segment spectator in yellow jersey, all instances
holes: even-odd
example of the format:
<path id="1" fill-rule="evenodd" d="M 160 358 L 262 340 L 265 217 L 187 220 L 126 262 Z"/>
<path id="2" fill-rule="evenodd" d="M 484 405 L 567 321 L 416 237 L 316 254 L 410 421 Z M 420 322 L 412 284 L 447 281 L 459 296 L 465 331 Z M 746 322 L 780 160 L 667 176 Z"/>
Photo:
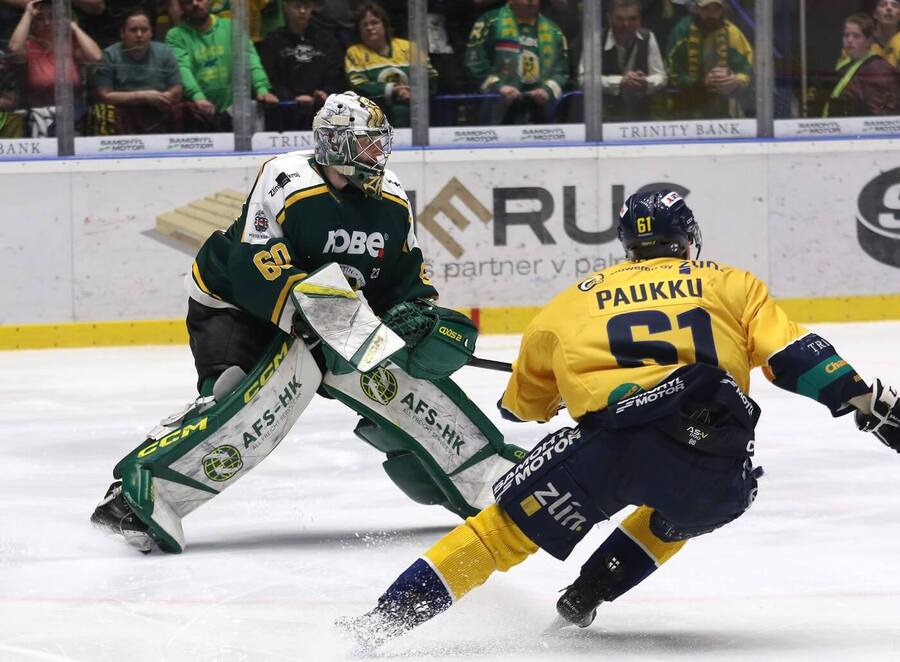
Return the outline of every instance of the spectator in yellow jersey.
<path id="1" fill-rule="evenodd" d="M 591 275 L 554 297 L 527 325 L 500 407 L 505 419 L 548 422 L 563 405 L 578 424 L 550 433 L 494 485 L 495 502 L 443 537 L 396 579 L 368 614 L 340 621 L 366 652 L 440 614 L 498 570 L 506 571 L 541 549 L 563 561 L 593 526 L 630 505 L 639 506 L 588 560 L 557 603 L 558 626 L 589 626 L 600 603 L 613 600 L 643 580 L 692 538 L 704 535 L 739 518 L 753 503 L 762 471 L 752 463 L 759 407 L 748 395 L 751 368 L 760 367 L 775 386 L 817 401 L 835 417 L 853 413 L 858 427 L 894 450 L 900 450 L 900 404 L 896 391 L 876 378 L 870 388 L 827 340 L 791 321 L 753 274 L 708 260 L 691 259 L 693 249 L 700 253 L 701 234 L 691 211 L 677 193 L 665 190 L 633 194 L 620 211 L 618 234 L 628 260 Z"/>
<path id="2" fill-rule="evenodd" d="M 566 39 L 558 25 L 539 13 L 539 0 L 510 0 L 506 4 L 481 16 L 472 28 L 465 54 L 465 64 L 470 74 L 479 81 L 482 92 L 495 92 L 501 94 L 501 103 L 490 119 L 492 123 L 539 123 L 547 120 L 547 110 L 551 103 L 560 99 L 569 76 L 568 47 Z"/>
<path id="3" fill-rule="evenodd" d="M 751 84 L 752 74 L 752 50 L 748 41 L 739 28 L 726 18 L 722 0 L 697 0 L 693 14 L 681 20 L 675 27 L 669 37 L 666 62 L 671 87 L 678 88 L 672 99 L 672 113 L 674 118 L 708 118 L 743 117 L 749 104 L 747 92 Z"/>
<path id="4" fill-rule="evenodd" d="M 837 68 L 838 81 L 832 91 L 823 113 L 825 117 L 849 116 L 894 115 L 900 113 L 900 73 L 872 49 L 875 32 L 875 23 L 869 15 L 861 13 L 849 16 L 845 21 L 843 33 L 843 48 L 846 58 Z"/>
<path id="5" fill-rule="evenodd" d="M 375 101 L 383 108 L 391 124 L 396 127 L 408 127 L 410 123 L 410 101 L 412 95 L 410 85 L 410 65 L 413 46 L 409 41 L 393 36 L 393 29 L 386 11 L 377 3 L 369 2 L 364 4 L 357 10 L 355 23 L 359 42 L 349 47 L 345 55 L 345 70 L 354 91 Z M 429 90 L 433 95 L 437 84 L 437 72 L 428 64 Z"/>

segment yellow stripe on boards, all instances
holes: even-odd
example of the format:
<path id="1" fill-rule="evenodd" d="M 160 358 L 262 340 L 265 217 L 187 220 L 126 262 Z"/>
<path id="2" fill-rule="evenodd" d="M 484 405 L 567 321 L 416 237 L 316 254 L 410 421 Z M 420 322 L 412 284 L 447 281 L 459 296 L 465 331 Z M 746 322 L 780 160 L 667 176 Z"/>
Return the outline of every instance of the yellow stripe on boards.
<path id="1" fill-rule="evenodd" d="M 95 322 L 52 324 L 32 324 L 0 326 L 0 350 L 92 347 L 97 346 L 119 346 L 165 344 L 187 344 L 188 338 L 185 320 L 170 320 L 122 322 Z"/>
<path id="2" fill-rule="evenodd" d="M 139 321 L 0 325 L 0 350 L 49 348 L 183 343 L 187 339 L 183 320 L 143 320 Z M 845 322 L 900 320 L 900 295 L 881 295 L 806 299 L 779 299 L 778 303 L 783 307 L 791 319 L 800 323 Z M 536 307 L 498 307 L 477 309 L 481 334 L 520 334 L 541 308 Z M 472 309 L 458 308 L 460 312 L 472 316 Z"/>
<path id="3" fill-rule="evenodd" d="M 900 295 L 878 295 L 874 296 L 856 296 L 817 298 L 777 299 L 778 303 L 792 320 L 802 323 L 876 321 L 900 319 Z"/>
<path id="4" fill-rule="evenodd" d="M 511 334 L 522 333 L 527 325 L 540 310 L 540 307 L 499 307 L 495 308 L 479 308 L 479 328 L 481 333 L 488 334 Z"/>

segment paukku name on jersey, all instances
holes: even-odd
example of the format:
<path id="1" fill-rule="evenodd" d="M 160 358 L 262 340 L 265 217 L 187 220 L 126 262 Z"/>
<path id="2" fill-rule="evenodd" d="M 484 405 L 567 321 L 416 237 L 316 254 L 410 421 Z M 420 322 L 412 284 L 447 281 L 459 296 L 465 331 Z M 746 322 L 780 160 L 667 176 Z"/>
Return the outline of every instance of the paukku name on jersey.
<path id="1" fill-rule="evenodd" d="M 611 302 L 611 307 L 623 306 L 642 302 L 653 301 L 671 300 L 685 298 L 701 298 L 703 294 L 702 280 L 698 278 L 691 279 L 666 280 L 600 290 L 596 294 L 598 305 L 601 310 L 606 309 L 606 305 Z"/>

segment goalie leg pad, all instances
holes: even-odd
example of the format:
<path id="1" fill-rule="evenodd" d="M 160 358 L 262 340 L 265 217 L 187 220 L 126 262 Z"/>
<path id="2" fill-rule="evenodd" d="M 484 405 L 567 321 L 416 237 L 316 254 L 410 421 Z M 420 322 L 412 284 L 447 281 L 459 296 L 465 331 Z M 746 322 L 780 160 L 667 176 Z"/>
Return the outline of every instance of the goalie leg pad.
<path id="1" fill-rule="evenodd" d="M 452 510 L 446 496 L 420 460 L 411 451 L 402 451 L 388 454 L 388 458 L 382 465 L 384 470 L 395 484 L 413 501 L 425 505 L 443 505 Z"/>
<path id="2" fill-rule="evenodd" d="M 397 482 L 416 501 L 416 494 L 424 491 L 420 484 L 430 481 L 444 497 L 439 503 L 463 517 L 473 515 L 493 501 L 491 489 L 494 481 L 515 463 L 505 456 L 513 457 L 522 450 L 504 444 L 502 434 L 451 379 L 431 381 L 413 378 L 397 365 L 390 363 L 363 375 L 326 373 L 322 386 L 330 395 L 347 405 L 366 419 L 356 430 L 357 435 L 381 451 L 397 458 L 402 453 L 412 453 L 422 469 L 409 460 L 397 460 L 410 475 L 389 471 L 393 479 L 404 479 L 411 484 L 409 488 Z"/>
<path id="3" fill-rule="evenodd" d="M 181 521 L 183 517 L 225 489 L 258 464 L 274 450 L 312 399 L 321 381 L 321 372 L 304 342 L 283 334 L 279 334 L 253 370 L 224 398 L 169 425 L 156 428 L 149 438 L 119 463 L 114 470 L 114 476 L 122 479 L 125 501 L 148 527 L 164 551 L 180 553 L 185 545 Z"/>

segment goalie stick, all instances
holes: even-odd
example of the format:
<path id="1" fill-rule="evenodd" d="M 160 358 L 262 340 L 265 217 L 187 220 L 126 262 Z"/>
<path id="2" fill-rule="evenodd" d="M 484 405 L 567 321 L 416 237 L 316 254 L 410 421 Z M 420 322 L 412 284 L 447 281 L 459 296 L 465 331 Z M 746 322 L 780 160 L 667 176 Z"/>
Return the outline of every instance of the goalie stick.
<path id="1" fill-rule="evenodd" d="M 481 358 L 476 356 L 472 356 L 467 363 L 467 365 L 480 368 L 506 372 L 512 372 L 512 367 L 511 363 Z"/>

